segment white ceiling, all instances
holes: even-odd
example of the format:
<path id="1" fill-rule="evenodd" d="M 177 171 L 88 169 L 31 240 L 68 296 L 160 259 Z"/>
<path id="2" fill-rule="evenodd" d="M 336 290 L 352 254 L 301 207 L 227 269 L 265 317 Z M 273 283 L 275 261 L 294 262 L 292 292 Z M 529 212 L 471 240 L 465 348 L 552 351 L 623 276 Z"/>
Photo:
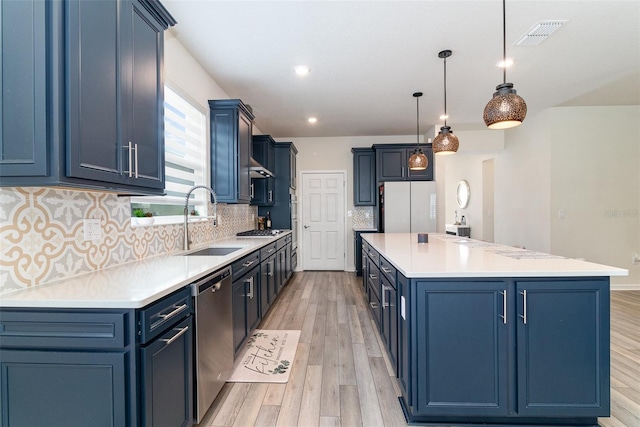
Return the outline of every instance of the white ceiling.
<path id="1" fill-rule="evenodd" d="M 502 4 L 501 0 L 365 1 L 266 1 L 162 0 L 178 23 L 171 31 L 230 96 L 252 105 L 260 131 L 279 137 L 400 135 L 415 134 L 416 105 L 412 93 L 419 90 L 425 94 L 420 101 L 420 124 L 422 132 L 432 125 L 440 126 L 439 116 L 443 113 L 443 60 L 437 57 L 440 50 L 449 49 L 454 53 L 447 61 L 447 106 L 452 130 L 483 128 L 482 113 L 497 84 L 502 83 L 502 70 L 495 65 L 502 57 Z M 506 2 L 507 22 L 507 56 L 515 59 L 515 65 L 507 70 L 507 79 L 527 102 L 530 116 L 552 106 L 599 105 L 640 105 L 640 0 L 612 1 L 578 1 L 510 0 Z M 515 46 L 516 41 L 539 20 L 569 20 L 565 25 L 537 46 Z M 307 64 L 312 72 L 305 78 L 298 77 L 292 69 L 299 64 Z M 305 120 L 310 116 L 318 117 L 318 123 L 311 125 Z"/>

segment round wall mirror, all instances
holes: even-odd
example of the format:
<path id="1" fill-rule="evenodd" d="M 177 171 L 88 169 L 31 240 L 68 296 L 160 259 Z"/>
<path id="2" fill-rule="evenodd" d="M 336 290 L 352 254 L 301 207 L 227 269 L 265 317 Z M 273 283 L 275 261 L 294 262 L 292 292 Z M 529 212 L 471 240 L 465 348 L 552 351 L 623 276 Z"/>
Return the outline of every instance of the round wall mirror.
<path id="1" fill-rule="evenodd" d="M 470 195 L 470 189 L 469 184 L 466 180 L 462 180 L 458 183 L 456 192 L 457 196 L 457 203 L 460 208 L 465 208 L 468 206 Z"/>

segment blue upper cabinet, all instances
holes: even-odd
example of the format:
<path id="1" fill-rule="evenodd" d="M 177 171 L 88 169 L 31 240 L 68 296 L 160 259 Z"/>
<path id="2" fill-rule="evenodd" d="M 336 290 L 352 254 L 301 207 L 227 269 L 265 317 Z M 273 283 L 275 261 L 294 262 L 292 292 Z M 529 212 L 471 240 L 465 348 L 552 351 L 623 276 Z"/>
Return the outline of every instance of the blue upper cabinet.
<path id="1" fill-rule="evenodd" d="M 352 148 L 353 158 L 353 198 L 354 206 L 375 206 L 377 201 L 376 192 L 375 169 L 375 151 L 371 148 Z"/>
<path id="2" fill-rule="evenodd" d="M 420 144 L 420 148 L 427 157 L 428 161 L 428 167 L 424 170 L 420 170 L 412 171 L 408 169 L 408 161 L 415 149 L 417 145 L 381 144 L 377 144 L 373 146 L 376 153 L 376 175 L 377 181 L 429 181 L 433 180 L 434 160 L 432 144 Z"/>
<path id="3" fill-rule="evenodd" d="M 3 2 L 3 33 L 6 19 L 14 25 L 49 29 L 40 36 L 9 41 L 3 36 L 3 74 L 31 72 L 32 78 L 22 83 L 23 91 L 39 94 L 47 100 L 31 105 L 23 105 L 23 109 L 34 109 L 23 121 L 51 123 L 40 132 L 38 126 L 15 125 L 13 129 L 3 126 L 2 141 L 3 152 L 0 173 L 4 185 L 27 186 L 63 185 L 139 194 L 162 194 L 164 190 L 163 89 L 162 73 L 163 53 L 163 30 L 176 23 L 159 2 L 152 0 L 124 0 L 108 2 L 90 2 L 71 0 L 64 2 Z M 49 60 L 39 68 L 28 61 L 8 61 L 13 50 L 17 52 L 26 51 L 36 58 L 40 52 Z M 19 114 L 6 108 L 8 99 L 3 96 L 3 125 Z M 17 12 L 30 6 L 37 12 L 31 14 Z M 25 129 L 35 129 L 32 135 L 24 135 Z M 28 85 L 43 88 L 36 91 Z"/>
<path id="4" fill-rule="evenodd" d="M 273 172 L 275 165 L 275 151 L 273 138 L 269 135 L 253 135 L 253 158 L 264 167 Z M 253 190 L 252 205 L 263 206 L 272 206 L 274 203 L 274 190 L 275 178 L 271 177 L 267 178 L 254 178 L 252 181 Z"/>
<path id="5" fill-rule="evenodd" d="M 229 203 L 251 203 L 250 159 L 252 151 L 252 127 L 254 115 L 240 99 L 228 99 L 226 100 L 209 100 L 210 114 L 211 154 L 211 184 L 216 193 L 218 202 Z"/>

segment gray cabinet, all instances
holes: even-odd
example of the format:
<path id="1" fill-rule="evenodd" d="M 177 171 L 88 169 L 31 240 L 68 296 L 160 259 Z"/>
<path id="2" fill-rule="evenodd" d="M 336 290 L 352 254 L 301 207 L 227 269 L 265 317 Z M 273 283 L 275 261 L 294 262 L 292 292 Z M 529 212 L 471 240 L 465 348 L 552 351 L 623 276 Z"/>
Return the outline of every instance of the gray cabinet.
<path id="1" fill-rule="evenodd" d="M 373 146 L 376 154 L 376 181 L 419 181 L 417 180 L 429 181 L 433 180 L 434 160 L 432 144 L 420 144 L 421 149 L 427 157 L 429 164 L 425 170 L 413 171 L 408 169 L 408 160 L 415 150 L 416 145 L 377 144 Z"/>
<path id="2" fill-rule="evenodd" d="M 248 337 L 258 325 L 261 319 L 260 292 L 261 294 L 260 271 L 260 251 L 255 251 L 232 264 L 232 275 L 233 279 L 232 288 L 232 314 L 234 353 L 237 355 Z"/>
<path id="3" fill-rule="evenodd" d="M 123 0 L 108 2 L 87 2 L 70 0 L 65 2 L 3 2 L 3 19 L 11 17 L 12 25 L 27 29 L 35 26 L 42 35 L 18 41 L 15 47 L 33 59 L 17 57 L 11 48 L 3 56 L 3 74 L 9 74 L 7 85 L 17 83 L 16 87 L 27 94 L 32 92 L 38 96 L 20 104 L 25 116 L 14 123 L 22 125 L 33 123 L 22 130 L 4 124 L 14 121 L 14 113 L 3 114 L 2 159 L 0 174 L 4 177 L 2 185 L 29 186 L 55 185 L 91 188 L 138 194 L 164 194 L 164 150 L 162 117 L 163 99 L 162 65 L 163 57 L 163 30 L 176 23 L 159 3 L 134 0 Z M 11 77 L 24 72 L 31 79 L 13 83 Z M 9 111 L 7 102 L 12 98 L 3 96 L 3 112 Z M 48 60 L 46 65 L 39 63 L 43 54 Z M 37 97 L 43 97 L 41 104 L 36 104 Z"/>
<path id="4" fill-rule="evenodd" d="M 353 158 L 353 198 L 354 206 L 375 206 L 377 201 L 376 192 L 377 183 L 376 182 L 376 172 L 375 163 L 376 152 L 371 148 L 352 148 Z"/>
<path id="5" fill-rule="evenodd" d="M 254 115 L 240 99 L 229 99 L 227 100 L 209 100 L 210 113 L 211 157 L 211 184 L 217 195 L 218 202 L 227 203 L 251 203 L 250 159 L 252 151 L 252 130 Z"/>

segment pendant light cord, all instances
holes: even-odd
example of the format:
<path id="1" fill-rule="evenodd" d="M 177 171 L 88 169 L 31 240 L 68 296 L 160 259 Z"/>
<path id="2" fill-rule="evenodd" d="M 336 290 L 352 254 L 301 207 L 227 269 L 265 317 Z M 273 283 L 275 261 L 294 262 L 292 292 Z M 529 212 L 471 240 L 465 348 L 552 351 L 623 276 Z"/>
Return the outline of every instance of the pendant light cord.
<path id="1" fill-rule="evenodd" d="M 419 148 L 419 134 L 420 136 L 419 127 L 419 97 L 416 97 L 416 104 L 417 102 L 416 109 L 416 115 L 417 131 L 416 135 L 417 141 L 417 148 Z"/>
<path id="2" fill-rule="evenodd" d="M 444 125 L 446 128 L 447 124 L 447 84 L 446 75 L 447 77 L 446 68 L 446 55 L 444 58 Z"/>
<path id="3" fill-rule="evenodd" d="M 503 0 L 503 83 L 507 84 L 506 83 L 506 67 L 507 69 L 506 62 L 506 0 Z"/>

